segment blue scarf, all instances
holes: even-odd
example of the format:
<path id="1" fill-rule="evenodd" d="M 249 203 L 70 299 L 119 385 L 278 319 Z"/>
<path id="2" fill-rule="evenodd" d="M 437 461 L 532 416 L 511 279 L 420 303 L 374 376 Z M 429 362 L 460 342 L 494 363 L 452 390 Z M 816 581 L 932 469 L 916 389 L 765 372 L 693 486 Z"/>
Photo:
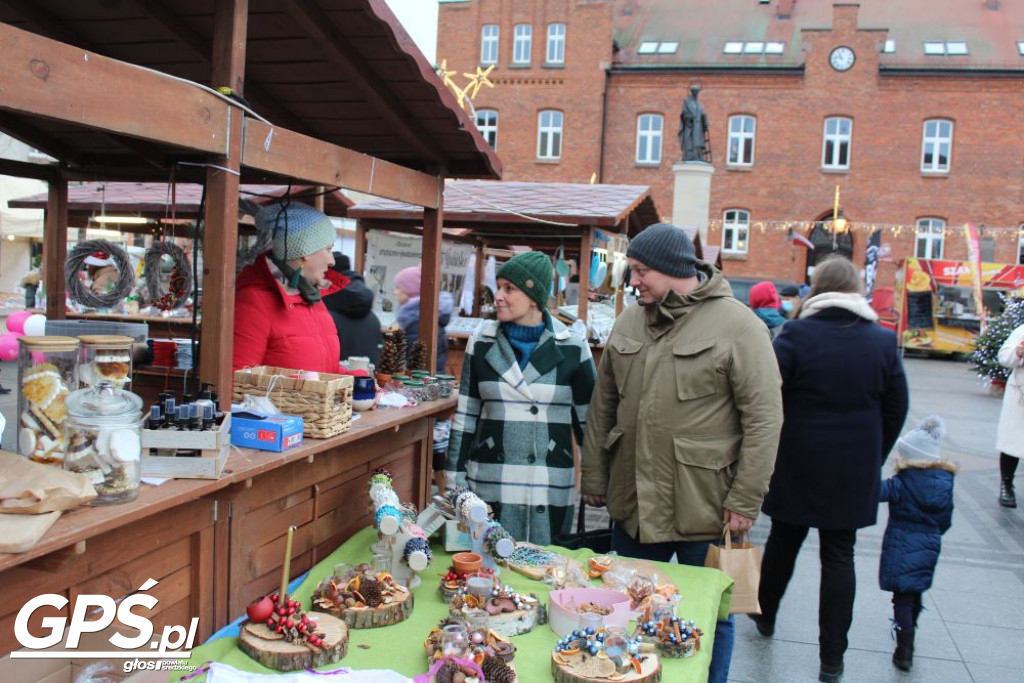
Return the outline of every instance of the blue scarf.
<path id="1" fill-rule="evenodd" d="M 760 308 L 753 311 L 768 327 L 770 330 L 781 325 L 786 322 L 786 318 L 777 310 L 773 308 Z"/>
<path id="2" fill-rule="evenodd" d="M 544 323 L 534 326 L 526 326 L 513 323 L 502 323 L 501 328 L 513 349 L 520 369 L 525 369 L 533 352 L 537 347 L 541 337 L 546 327 Z"/>

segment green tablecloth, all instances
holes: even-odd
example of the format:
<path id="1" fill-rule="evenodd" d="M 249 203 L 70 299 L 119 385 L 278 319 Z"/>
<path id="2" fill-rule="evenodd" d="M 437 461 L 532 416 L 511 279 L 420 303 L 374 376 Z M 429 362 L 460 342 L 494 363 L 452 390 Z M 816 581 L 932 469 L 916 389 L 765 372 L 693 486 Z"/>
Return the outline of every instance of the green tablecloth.
<path id="1" fill-rule="evenodd" d="M 447 613 L 446 604 L 437 590 L 440 577 L 449 567 L 451 557 L 435 542 L 433 546 L 434 561 L 422 575 L 423 583 L 414 590 L 415 604 L 410 618 L 398 624 L 376 629 L 350 630 L 348 653 L 341 662 L 324 670 L 345 666 L 355 669 L 390 669 L 410 677 L 425 672 L 427 664 L 422 644 L 428 633 Z M 663 659 L 663 679 L 675 683 L 686 681 L 706 681 L 713 641 L 716 618 L 727 615 L 733 581 L 718 570 L 660 563 L 655 563 L 674 581 L 682 596 L 678 612 L 681 617 L 694 620 L 704 633 L 700 653 L 687 659 Z M 520 683 L 533 683 L 552 680 L 550 669 L 550 654 L 557 637 L 547 624 L 512 639 L 517 648 L 515 663 Z M 340 562 L 358 563 L 370 560 L 369 546 L 377 540 L 375 530 L 367 528 L 356 534 L 315 567 L 293 596 L 308 606 L 315 587 Z M 250 672 L 272 673 L 236 648 L 236 638 L 224 637 L 193 649 L 190 663 L 199 666 L 210 659 Z M 504 568 L 501 579 L 520 592 L 535 593 L 547 604 L 547 586 Z M 553 549 L 584 562 L 594 553 L 586 550 L 570 551 L 553 546 Z"/>

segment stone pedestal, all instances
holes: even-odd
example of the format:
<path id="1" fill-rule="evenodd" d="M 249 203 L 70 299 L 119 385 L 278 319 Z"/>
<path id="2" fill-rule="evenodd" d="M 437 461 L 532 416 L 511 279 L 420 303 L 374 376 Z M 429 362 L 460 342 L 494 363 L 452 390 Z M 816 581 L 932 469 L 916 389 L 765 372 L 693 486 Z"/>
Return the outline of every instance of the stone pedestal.
<path id="1" fill-rule="evenodd" d="M 707 245 L 710 201 L 711 177 L 715 170 L 713 164 L 697 161 L 673 163 L 674 181 L 674 188 L 672 210 L 672 224 L 681 227 L 694 226 L 698 228 L 702 244 Z"/>

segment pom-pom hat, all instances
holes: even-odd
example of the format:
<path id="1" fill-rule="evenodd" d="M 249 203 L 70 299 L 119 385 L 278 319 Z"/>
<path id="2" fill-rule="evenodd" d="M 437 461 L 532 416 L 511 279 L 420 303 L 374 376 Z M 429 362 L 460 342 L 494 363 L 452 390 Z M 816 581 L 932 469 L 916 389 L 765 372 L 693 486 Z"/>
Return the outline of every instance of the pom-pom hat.
<path id="1" fill-rule="evenodd" d="M 415 266 L 406 268 L 398 272 L 395 277 L 395 287 L 407 296 L 411 298 L 415 298 L 420 296 L 420 291 L 422 275 L 422 266 Z"/>
<path id="2" fill-rule="evenodd" d="M 900 457 L 907 460 L 936 460 L 940 459 L 941 442 L 946 433 L 944 421 L 938 415 L 931 415 L 921 420 L 916 428 L 906 434 L 898 440 L 897 447 Z"/>
<path id="3" fill-rule="evenodd" d="M 286 206 L 274 204 L 265 207 L 258 212 L 255 219 L 258 230 L 269 232 L 272 238 L 272 251 L 275 257 L 284 261 L 288 261 L 306 256 L 333 245 L 337 234 L 332 222 L 325 214 L 305 204 L 296 203 Z"/>

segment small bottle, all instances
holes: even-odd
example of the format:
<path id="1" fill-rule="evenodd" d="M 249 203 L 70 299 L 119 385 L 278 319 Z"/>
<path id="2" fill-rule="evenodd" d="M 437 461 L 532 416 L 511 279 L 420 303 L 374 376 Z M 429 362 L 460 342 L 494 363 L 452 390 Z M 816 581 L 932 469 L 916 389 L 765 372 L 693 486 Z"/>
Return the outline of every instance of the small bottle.
<path id="1" fill-rule="evenodd" d="M 211 404 L 203 406 L 202 427 L 203 430 L 210 430 L 215 428 L 214 406 Z"/>
<path id="2" fill-rule="evenodd" d="M 177 407 L 176 428 L 179 431 L 183 431 L 188 430 L 190 413 L 189 409 L 187 405 L 182 405 Z"/>
<path id="3" fill-rule="evenodd" d="M 191 419 L 190 429 L 198 431 L 203 429 L 202 420 L 202 407 L 197 403 L 192 403 L 190 406 L 190 421 Z"/>
<path id="4" fill-rule="evenodd" d="M 176 401 L 172 394 L 171 396 L 165 397 L 163 406 L 165 415 L 170 416 L 173 420 L 173 416 L 176 415 Z"/>
<path id="5" fill-rule="evenodd" d="M 153 405 L 150 409 L 150 413 L 146 428 L 152 430 L 160 429 L 163 425 L 163 419 L 159 405 Z"/>

